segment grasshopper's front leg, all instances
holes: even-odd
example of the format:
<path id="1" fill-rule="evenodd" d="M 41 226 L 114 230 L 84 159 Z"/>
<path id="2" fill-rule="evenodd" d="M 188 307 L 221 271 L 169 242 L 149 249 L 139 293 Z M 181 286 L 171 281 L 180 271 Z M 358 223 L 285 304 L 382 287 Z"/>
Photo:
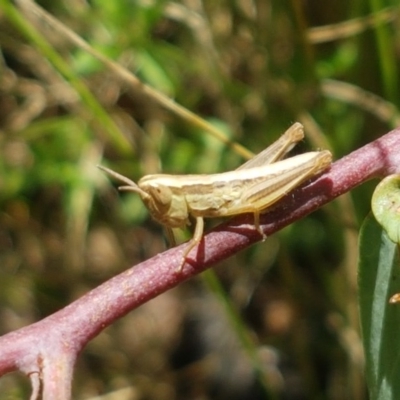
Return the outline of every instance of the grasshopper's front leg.
<path id="1" fill-rule="evenodd" d="M 182 272 L 184 264 L 185 264 L 186 260 L 186 258 L 190 252 L 194 247 L 200 243 L 203 236 L 204 226 L 204 221 L 203 217 L 196 217 L 196 222 L 195 231 L 193 237 L 189 242 L 182 255 L 182 259 L 178 269 L 178 273 Z"/>
<path id="2" fill-rule="evenodd" d="M 200 243 L 203 236 L 204 228 L 204 221 L 203 217 L 196 217 L 196 224 L 194 233 L 193 237 L 189 242 L 184 250 L 182 255 L 182 259 L 177 272 L 181 273 L 183 269 L 186 259 L 190 252 L 194 247 Z M 260 212 L 258 211 L 253 211 L 254 219 L 254 224 L 257 231 L 259 232 L 263 239 L 263 242 L 268 236 L 262 231 L 259 220 Z"/>

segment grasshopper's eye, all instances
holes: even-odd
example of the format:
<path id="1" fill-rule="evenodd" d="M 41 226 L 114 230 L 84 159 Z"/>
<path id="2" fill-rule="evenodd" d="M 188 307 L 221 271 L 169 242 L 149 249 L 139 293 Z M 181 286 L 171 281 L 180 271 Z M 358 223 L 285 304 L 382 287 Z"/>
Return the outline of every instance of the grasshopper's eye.
<path id="1" fill-rule="evenodd" d="M 172 192 L 170 188 L 163 186 L 154 186 L 149 188 L 149 193 L 157 204 L 164 206 L 170 205 L 170 204 L 172 200 Z"/>

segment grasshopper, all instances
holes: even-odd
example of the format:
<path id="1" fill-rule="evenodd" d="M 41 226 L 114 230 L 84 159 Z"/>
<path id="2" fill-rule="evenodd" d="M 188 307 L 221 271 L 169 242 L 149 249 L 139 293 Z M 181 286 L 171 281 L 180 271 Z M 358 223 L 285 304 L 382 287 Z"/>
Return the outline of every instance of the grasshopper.
<path id="1" fill-rule="evenodd" d="M 259 219 L 260 214 L 292 190 L 310 178 L 322 172 L 331 164 L 332 156 L 328 150 L 304 153 L 287 159 L 281 160 L 304 136 L 303 126 L 299 123 L 295 123 L 275 142 L 263 151 L 233 171 L 209 175 L 174 175 L 158 174 L 145 176 L 139 180 L 137 184 L 131 180 L 105 167 L 98 167 L 125 184 L 118 189 L 137 192 L 153 218 L 166 227 L 172 237 L 171 228 L 182 228 L 190 224 L 189 216 L 195 217 L 196 223 L 193 237 L 183 254 L 179 269 L 181 271 L 190 252 L 202 239 L 204 227 L 204 218 L 220 217 L 248 213 L 253 213 L 255 228 L 265 240 L 266 237 L 260 226 Z"/>

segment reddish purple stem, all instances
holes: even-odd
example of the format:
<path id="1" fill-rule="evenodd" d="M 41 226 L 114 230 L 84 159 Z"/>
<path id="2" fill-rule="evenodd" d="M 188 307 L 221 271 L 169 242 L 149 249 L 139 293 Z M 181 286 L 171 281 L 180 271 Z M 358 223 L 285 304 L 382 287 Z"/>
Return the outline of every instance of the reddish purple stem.
<path id="1" fill-rule="evenodd" d="M 19 369 L 30 375 L 36 392 L 43 390 L 43 399 L 69 399 L 71 386 L 73 366 L 77 355 L 88 341 L 118 318 L 147 301 L 206 269 L 215 263 L 230 256 L 260 240 L 260 235 L 254 228 L 252 215 L 244 215 L 232 219 L 205 235 L 200 245 L 192 250 L 182 271 L 178 270 L 182 254 L 185 244 L 169 250 L 131 268 L 106 282 L 63 309 L 36 323 L 6 335 L 0 338 L 0 374 Z M 315 180 L 295 190 L 270 211 L 261 216 L 261 225 L 266 235 L 270 235 L 291 223 L 303 217 L 339 196 L 371 178 L 386 176 L 400 171 L 400 129 L 397 129 L 334 163 L 328 171 Z M 39 388 L 40 379 L 44 387 Z M 36 398 L 37 393 L 33 393 L 32 398 Z"/>

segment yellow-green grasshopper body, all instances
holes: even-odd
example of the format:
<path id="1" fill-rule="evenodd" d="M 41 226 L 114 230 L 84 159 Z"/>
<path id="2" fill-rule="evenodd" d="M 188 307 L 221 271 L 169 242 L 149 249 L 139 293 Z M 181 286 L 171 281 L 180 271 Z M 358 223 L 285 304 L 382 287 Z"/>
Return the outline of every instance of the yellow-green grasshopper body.
<path id="1" fill-rule="evenodd" d="M 304 137 L 302 124 L 295 123 L 273 144 L 234 171 L 209 175 L 174 175 L 158 174 L 145 176 L 136 183 L 125 177 L 104 167 L 100 168 L 126 184 L 119 189 L 138 193 L 154 219 L 168 228 L 183 228 L 190 223 L 190 215 L 196 219 L 196 225 L 194 235 L 184 252 L 180 268 L 184 265 L 187 256 L 194 246 L 199 243 L 203 235 L 204 223 L 203 218 L 208 218 L 228 216 L 246 213 L 254 213 L 255 228 L 265 237 L 259 225 L 259 214 L 275 203 L 289 192 L 311 177 L 320 173 L 330 165 L 332 160 L 331 154 L 328 150 L 304 153 L 284 160 L 281 158 L 299 141 Z"/>

